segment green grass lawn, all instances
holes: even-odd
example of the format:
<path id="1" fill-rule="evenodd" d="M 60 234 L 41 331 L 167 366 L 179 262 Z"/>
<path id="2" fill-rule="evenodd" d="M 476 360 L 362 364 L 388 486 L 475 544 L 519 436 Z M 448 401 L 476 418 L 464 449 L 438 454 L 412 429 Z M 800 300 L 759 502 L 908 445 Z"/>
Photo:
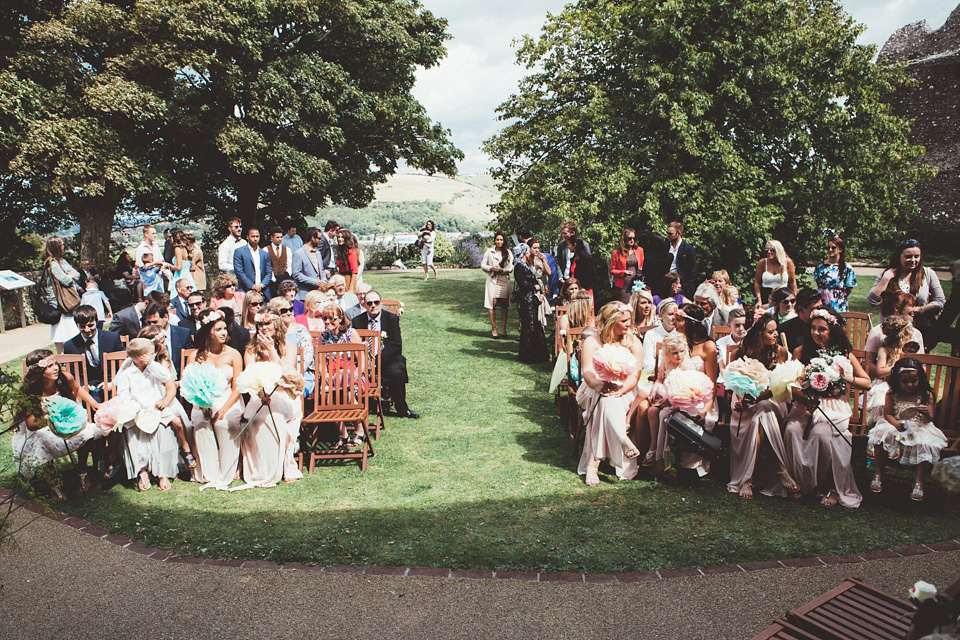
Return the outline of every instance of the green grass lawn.
<path id="1" fill-rule="evenodd" d="M 322 467 L 296 484 L 231 493 L 197 490 L 197 485 L 178 480 L 170 492 L 139 492 L 119 484 L 74 498 L 61 509 L 143 543 L 183 554 L 308 562 L 601 572 L 653 569 L 847 553 L 952 538 L 960 528 L 960 512 L 944 508 L 942 491 L 931 487 L 926 503 L 914 504 L 908 498 L 911 475 L 906 469 L 891 474 L 882 498 L 866 492 L 862 508 L 825 510 L 811 500 L 798 502 L 760 497 L 748 502 L 739 499 L 715 481 L 705 480 L 695 487 L 680 487 L 673 480 L 617 482 L 607 475 L 599 488 L 587 488 L 578 476 L 570 442 L 560 428 L 548 387 L 550 367 L 517 364 L 516 320 L 512 312 L 510 339 L 490 339 L 483 300 L 483 274 L 478 270 L 441 272 L 441 279 L 422 282 L 420 272 L 372 274 L 367 279 L 387 298 L 400 298 L 407 304 L 402 323 L 411 382 L 408 388 L 409 405 L 424 417 L 417 421 L 389 418 L 367 472 L 361 474 L 356 464 Z M 10 465 L 10 435 L 0 438 L 0 469 Z M 860 464 L 857 482 L 865 490 L 869 473 Z M 872 278 L 864 278 L 855 296 L 862 298 Z"/>

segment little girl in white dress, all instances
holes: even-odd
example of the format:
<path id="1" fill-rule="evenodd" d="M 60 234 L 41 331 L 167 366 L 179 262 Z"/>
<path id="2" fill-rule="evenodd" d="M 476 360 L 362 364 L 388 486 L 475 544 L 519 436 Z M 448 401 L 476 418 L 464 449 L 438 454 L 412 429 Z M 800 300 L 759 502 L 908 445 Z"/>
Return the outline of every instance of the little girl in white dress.
<path id="1" fill-rule="evenodd" d="M 894 365 L 903 354 L 904 347 L 913 337 L 913 326 L 909 316 L 889 316 L 882 323 L 883 340 L 877 352 L 876 372 L 873 377 L 871 389 L 867 392 L 865 425 L 869 430 L 883 417 L 886 394 L 889 390 L 887 379 Z"/>
<path id="2" fill-rule="evenodd" d="M 911 499 L 921 501 L 924 497 L 923 480 L 927 472 L 940 458 L 940 451 L 949 444 L 942 431 L 933 424 L 932 419 L 936 397 L 922 366 L 916 358 L 908 357 L 897 360 L 889 377 L 890 390 L 886 396 L 883 416 L 868 434 L 868 443 L 875 448 L 876 471 L 869 488 L 875 493 L 881 492 L 886 460 L 893 457 L 901 449 L 901 464 L 916 465 L 917 469 Z"/>

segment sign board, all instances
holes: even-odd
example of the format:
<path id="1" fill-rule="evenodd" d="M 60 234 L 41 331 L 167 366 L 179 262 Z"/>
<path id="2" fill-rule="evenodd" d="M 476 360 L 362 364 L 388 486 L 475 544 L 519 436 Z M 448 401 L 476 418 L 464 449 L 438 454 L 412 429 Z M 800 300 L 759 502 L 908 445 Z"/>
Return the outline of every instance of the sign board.
<path id="1" fill-rule="evenodd" d="M 32 286 L 36 283 L 10 270 L 0 270 L 0 290 L 9 291 Z"/>

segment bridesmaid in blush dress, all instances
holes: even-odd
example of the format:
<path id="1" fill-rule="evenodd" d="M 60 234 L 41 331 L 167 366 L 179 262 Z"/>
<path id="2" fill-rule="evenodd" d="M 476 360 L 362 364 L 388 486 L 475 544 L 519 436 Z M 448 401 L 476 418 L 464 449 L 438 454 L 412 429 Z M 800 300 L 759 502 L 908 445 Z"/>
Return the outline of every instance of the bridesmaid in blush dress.
<path id="1" fill-rule="evenodd" d="M 240 451 L 239 446 L 234 440 L 240 430 L 240 421 L 243 405 L 235 380 L 242 370 L 242 359 L 239 352 L 228 345 L 229 335 L 222 311 L 209 309 L 200 312 L 198 319 L 201 325 L 195 337 L 197 351 L 189 356 L 187 364 L 195 363 L 210 364 L 223 372 L 230 385 L 209 410 L 193 407 L 191 420 L 194 426 L 192 436 L 198 464 L 191 471 L 193 481 L 207 483 L 199 489 L 212 488 L 226 490 L 237 473 Z"/>

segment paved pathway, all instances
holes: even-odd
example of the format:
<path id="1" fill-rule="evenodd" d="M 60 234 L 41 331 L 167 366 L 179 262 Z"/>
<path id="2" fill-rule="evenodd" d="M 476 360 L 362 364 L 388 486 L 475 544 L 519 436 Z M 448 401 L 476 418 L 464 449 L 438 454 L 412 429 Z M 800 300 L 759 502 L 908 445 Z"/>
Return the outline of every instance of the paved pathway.
<path id="1" fill-rule="evenodd" d="M 960 551 L 824 566 L 776 569 L 615 585 L 528 582 L 508 579 L 468 579 L 346 574 L 314 571 L 306 567 L 271 570 L 165 562 L 149 558 L 47 518 L 41 518 L 23 529 L 0 553 L 0 636 L 6 640 L 33 638 L 253 638 L 280 637 L 368 638 L 586 638 L 748 638 L 790 609 L 816 597 L 853 575 L 900 598 L 918 578 L 944 586 L 957 578 Z M 23 511 L 14 514 L 15 525 L 34 515 Z"/>
<path id="2" fill-rule="evenodd" d="M 38 323 L 22 328 L 12 329 L 0 334 L 0 363 L 5 363 L 11 360 L 25 355 L 34 349 L 48 347 L 53 343 L 50 339 L 50 325 Z"/>

